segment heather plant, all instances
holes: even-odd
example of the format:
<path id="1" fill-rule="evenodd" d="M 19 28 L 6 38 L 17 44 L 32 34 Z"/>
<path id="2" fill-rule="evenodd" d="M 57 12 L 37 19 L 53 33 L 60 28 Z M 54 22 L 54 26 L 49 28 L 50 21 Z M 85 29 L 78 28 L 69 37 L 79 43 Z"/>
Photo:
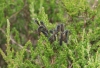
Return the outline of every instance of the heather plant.
<path id="1" fill-rule="evenodd" d="M 50 0 L 52 1 L 46 0 L 16 0 L 8 0 L 10 1 L 1 0 L 0 5 L 0 31 L 0 67 L 3 68 L 100 68 L 100 25 L 99 27 L 100 23 L 100 8 L 99 10 L 100 5 L 100 1 L 96 0 L 92 1 L 82 0 L 61 0 L 63 1 L 55 0 Z M 64 29 L 69 31 L 68 39 L 68 43 L 62 42 L 62 45 L 59 44 L 59 36 L 56 36 L 57 39 L 52 43 L 51 44 L 49 38 L 52 34 L 49 33 L 49 35 L 47 38 L 41 31 L 39 36 L 38 31 L 39 25 L 34 21 L 37 20 L 40 24 L 40 21 L 42 21 L 46 27 L 48 31 L 55 29 L 57 25 L 61 24 L 62 22 L 64 25 Z"/>

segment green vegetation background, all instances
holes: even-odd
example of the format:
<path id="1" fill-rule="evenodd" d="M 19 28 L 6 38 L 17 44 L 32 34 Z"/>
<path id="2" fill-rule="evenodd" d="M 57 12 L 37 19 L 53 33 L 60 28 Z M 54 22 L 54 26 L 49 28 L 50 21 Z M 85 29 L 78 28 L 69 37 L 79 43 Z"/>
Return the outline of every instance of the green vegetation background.
<path id="1" fill-rule="evenodd" d="M 100 0 L 53 0 L 0 0 L 0 67 L 3 68 L 100 68 L 100 7 Z M 34 21 L 34 19 L 36 19 L 39 21 L 43 21 L 49 30 L 56 27 L 55 26 L 59 23 L 63 23 L 66 27 L 64 27 L 70 31 L 69 37 L 69 41 L 67 45 L 64 42 L 62 46 L 61 47 L 58 43 L 58 41 L 56 41 L 52 44 L 49 43 L 48 38 L 47 39 L 44 35 L 38 36 L 37 31 L 38 26 L 37 25 Z"/>

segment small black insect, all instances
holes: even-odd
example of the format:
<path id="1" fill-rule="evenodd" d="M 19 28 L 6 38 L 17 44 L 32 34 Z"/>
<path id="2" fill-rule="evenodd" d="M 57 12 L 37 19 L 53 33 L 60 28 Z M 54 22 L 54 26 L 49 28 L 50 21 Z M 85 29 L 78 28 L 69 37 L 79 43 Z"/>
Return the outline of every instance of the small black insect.
<path id="1" fill-rule="evenodd" d="M 39 25 L 38 30 L 38 32 L 39 36 L 41 32 L 47 37 L 48 37 L 48 30 L 42 21 L 40 21 L 40 24 L 36 19 L 35 22 Z"/>
<path id="2" fill-rule="evenodd" d="M 51 44 L 55 41 L 56 41 L 56 38 L 55 34 L 52 34 L 49 38 L 49 40 Z"/>
<path id="3" fill-rule="evenodd" d="M 54 30 L 55 34 L 58 34 L 60 32 L 61 28 L 60 24 L 58 24 Z"/>
<path id="4" fill-rule="evenodd" d="M 65 43 L 68 43 L 69 31 L 67 29 L 64 33 L 63 39 Z"/>
<path id="5" fill-rule="evenodd" d="M 34 22 L 38 24 L 40 27 L 40 25 L 38 21 L 38 20 L 35 19 Z"/>
<path id="6" fill-rule="evenodd" d="M 53 30 L 49 30 L 49 33 L 53 34 L 54 30 L 52 29 Z"/>
<path id="7" fill-rule="evenodd" d="M 66 31 L 62 32 L 61 33 L 59 39 L 59 43 L 61 46 L 63 41 L 65 41 L 63 42 L 68 43 L 68 33 L 69 33 L 67 29 Z"/>
<path id="8" fill-rule="evenodd" d="M 60 32 L 61 28 L 61 25 L 59 23 L 56 28 L 57 32 Z"/>
<path id="9" fill-rule="evenodd" d="M 48 32 L 46 28 L 45 27 L 41 25 L 40 27 L 39 25 L 38 32 L 39 36 L 41 32 L 47 37 L 48 36 Z"/>
<path id="10" fill-rule="evenodd" d="M 62 45 L 63 39 L 63 31 L 60 35 L 59 40 L 59 44 Z"/>
<path id="11" fill-rule="evenodd" d="M 64 30 L 64 26 L 65 25 L 61 24 L 61 32 L 65 31 Z"/>
<path id="12" fill-rule="evenodd" d="M 44 21 L 40 21 L 40 24 L 44 26 L 45 27 L 46 27 L 43 22 Z"/>

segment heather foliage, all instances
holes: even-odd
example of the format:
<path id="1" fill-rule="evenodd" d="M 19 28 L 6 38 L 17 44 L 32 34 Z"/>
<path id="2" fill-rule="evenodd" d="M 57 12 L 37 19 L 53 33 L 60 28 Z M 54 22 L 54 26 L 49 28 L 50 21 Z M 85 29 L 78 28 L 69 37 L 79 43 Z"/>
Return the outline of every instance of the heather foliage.
<path id="1" fill-rule="evenodd" d="M 13 0 L 0 0 L 0 67 L 3 68 L 100 68 L 100 8 L 99 10 L 100 5 L 100 1 L 98 0 L 60 0 Z M 38 31 L 39 25 L 34 21 L 37 20 L 40 24 L 40 21 L 43 21 L 48 31 L 55 29 L 57 25 L 63 23 L 64 25 L 64 29 L 69 31 L 68 38 L 68 43 L 63 42 L 61 46 L 59 43 L 59 37 L 55 37 L 58 39 L 51 43 L 50 42 L 49 37 L 52 36 L 50 33 L 48 38 L 41 32 L 39 36 Z"/>

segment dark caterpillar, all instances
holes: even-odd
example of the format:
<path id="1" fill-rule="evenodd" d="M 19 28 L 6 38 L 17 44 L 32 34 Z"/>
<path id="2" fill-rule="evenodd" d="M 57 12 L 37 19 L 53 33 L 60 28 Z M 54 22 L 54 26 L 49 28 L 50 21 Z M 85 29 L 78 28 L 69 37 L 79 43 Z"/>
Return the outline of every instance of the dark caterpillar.
<path id="1" fill-rule="evenodd" d="M 62 42 L 68 43 L 68 37 L 69 31 L 67 30 L 64 31 L 64 25 L 62 24 L 58 24 L 55 29 L 49 30 L 47 29 L 44 23 L 45 22 L 40 21 L 39 23 L 36 19 L 35 21 L 38 25 L 39 26 L 37 32 L 38 30 L 39 37 L 41 32 L 47 37 L 51 44 L 58 39 L 60 45 L 62 45 Z"/>

